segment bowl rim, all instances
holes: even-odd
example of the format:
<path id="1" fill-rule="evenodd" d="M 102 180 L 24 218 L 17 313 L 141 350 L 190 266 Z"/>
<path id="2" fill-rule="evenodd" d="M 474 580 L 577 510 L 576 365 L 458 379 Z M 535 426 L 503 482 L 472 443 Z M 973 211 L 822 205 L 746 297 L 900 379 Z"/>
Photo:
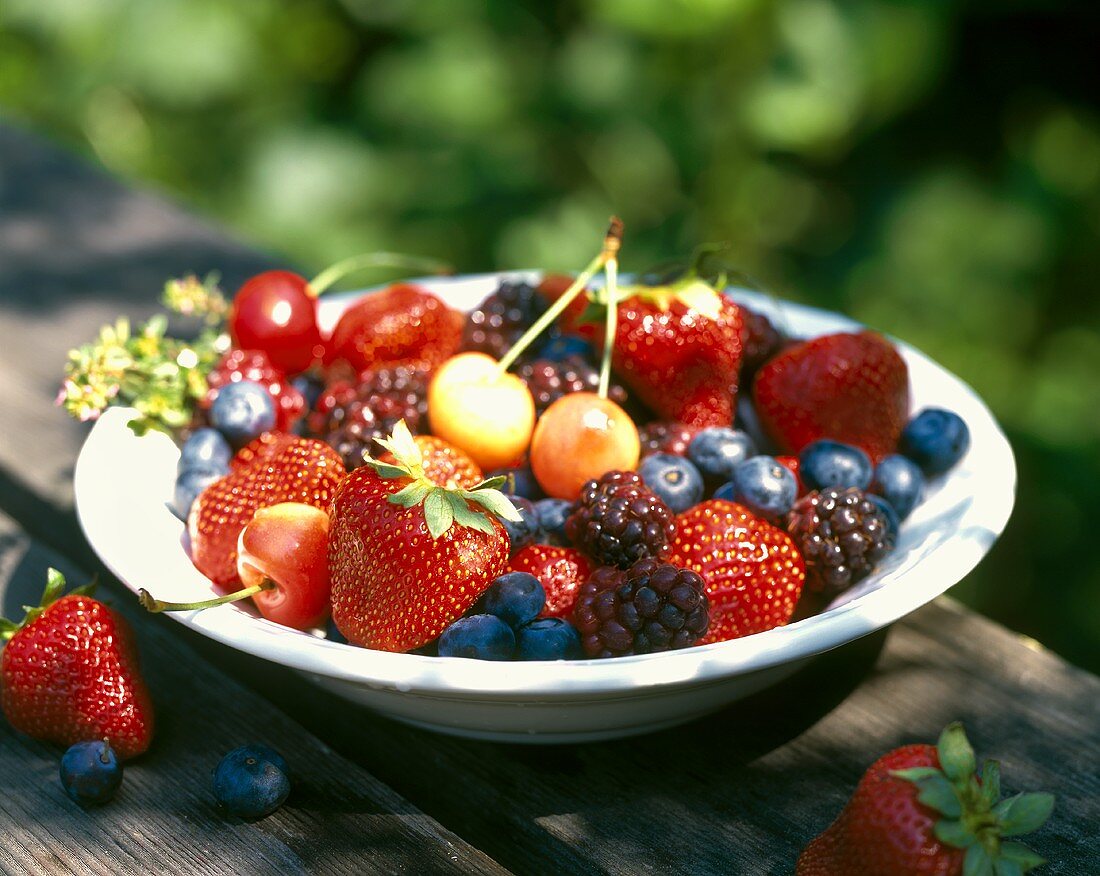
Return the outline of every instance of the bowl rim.
<path id="1" fill-rule="evenodd" d="M 950 386 L 964 405 L 973 441 L 967 456 L 971 481 L 982 489 L 969 495 L 952 534 L 923 555 L 916 566 L 899 571 L 894 580 L 806 619 L 739 639 L 668 652 L 600 660 L 569 660 L 534 662 L 499 662 L 383 652 L 330 641 L 274 624 L 236 606 L 170 615 L 174 620 L 221 643 L 303 672 L 374 688 L 442 697 L 523 700 L 642 698 L 673 686 L 702 686 L 820 654 L 886 627 L 942 594 L 976 567 L 1008 523 L 1015 497 L 1016 467 L 1010 444 L 989 409 L 970 386 L 912 346 L 891 337 L 913 372 L 914 365 Z M 74 475 L 75 507 L 82 531 L 106 567 L 133 592 L 145 585 L 131 580 L 142 564 L 130 562 L 117 534 L 127 510 L 112 502 L 110 464 L 132 442 L 166 439 L 165 435 L 136 438 L 125 425 L 133 410 L 112 407 L 93 425 L 78 455 Z M 738 288 L 726 290 L 734 299 L 772 312 L 781 318 L 815 322 L 825 327 L 819 333 L 864 327 L 840 314 Z M 408 281 L 439 292 L 463 283 L 475 286 L 504 277 L 537 277 L 538 271 L 504 271 Z M 384 287 L 375 286 L 323 298 L 320 314 L 322 324 L 330 324 L 349 302 Z M 195 577 L 210 587 L 177 544 L 176 548 Z M 150 514 L 152 509 L 128 509 L 133 514 Z"/>

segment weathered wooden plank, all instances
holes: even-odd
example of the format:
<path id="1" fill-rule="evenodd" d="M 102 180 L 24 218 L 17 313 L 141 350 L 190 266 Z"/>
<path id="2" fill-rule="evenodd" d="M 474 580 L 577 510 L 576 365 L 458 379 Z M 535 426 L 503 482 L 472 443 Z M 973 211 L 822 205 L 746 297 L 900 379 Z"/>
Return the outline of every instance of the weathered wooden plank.
<path id="1" fill-rule="evenodd" d="M 163 626 L 274 702 L 351 760 L 357 762 L 503 864 L 521 872 L 584 872 L 788 873 L 800 847 L 832 818 L 870 760 L 897 743 L 933 739 L 947 720 L 962 718 L 982 753 L 1003 759 L 1008 789 L 1047 788 L 1060 796 L 1054 820 L 1033 844 L 1054 862 L 1047 873 L 1094 873 L 1100 854 L 1098 680 L 945 600 L 896 625 L 880 657 L 881 635 L 828 655 L 789 683 L 695 724 L 648 737 L 605 744 L 536 749 L 455 740 L 396 726 L 312 688 L 308 683 L 160 621 Z M 19 341 L 31 357 L 8 354 L 8 318 L 34 305 L 8 306 L 9 283 L 0 271 L 0 366 L 30 389 L 17 393 L 0 380 L 0 402 L 10 414 L 0 425 L 0 502 L 44 540 L 91 563 L 71 517 L 69 471 L 83 432 L 65 425 L 48 404 L 63 351 L 123 309 L 138 317 L 154 298 L 162 274 L 217 266 L 235 278 L 258 266 L 255 259 L 176 213 L 162 217 L 144 196 L 113 190 L 103 194 L 118 204 L 115 215 L 144 210 L 182 240 L 194 242 L 190 261 L 138 277 L 130 268 L 142 259 L 140 247 L 117 259 L 93 252 L 83 264 L 91 278 L 84 298 L 68 293 L 69 273 L 32 247 L 18 251 L 23 279 L 50 300 L 49 328 L 30 321 L 35 340 Z M 60 236 L 60 223 L 34 195 L 40 148 L 20 141 L 26 220 Z M 104 185 L 97 175 L 63 160 L 69 190 Z M 0 188 L 0 259 L 5 257 L 9 213 Z M 0 128 L 0 167 L 6 162 L 10 139 Z M 125 247 L 126 222 L 115 231 Z"/>
<path id="2" fill-rule="evenodd" d="M 432 872 L 505 873 L 490 858 L 468 845 L 366 771 L 340 756 L 266 701 L 216 669 L 163 626 L 141 617 L 135 626 L 145 673 L 155 700 L 158 724 L 153 749 L 127 767 L 120 795 L 107 806 L 85 812 L 66 798 L 57 776 L 59 750 L 16 733 L 0 719 L 0 829 L 0 869 L 8 872 L 97 874 L 328 873 L 417 873 Z M 211 772 L 223 752 L 247 742 L 264 742 L 283 752 L 295 773 L 295 784 L 288 804 L 267 819 L 251 824 L 228 820 L 215 811 L 211 789 Z M 0 590 L 6 615 L 40 595 L 46 566 L 55 565 L 77 583 L 88 575 L 70 561 L 28 538 L 7 515 L 0 514 Z M 111 601 L 133 620 L 141 610 L 129 599 Z"/>

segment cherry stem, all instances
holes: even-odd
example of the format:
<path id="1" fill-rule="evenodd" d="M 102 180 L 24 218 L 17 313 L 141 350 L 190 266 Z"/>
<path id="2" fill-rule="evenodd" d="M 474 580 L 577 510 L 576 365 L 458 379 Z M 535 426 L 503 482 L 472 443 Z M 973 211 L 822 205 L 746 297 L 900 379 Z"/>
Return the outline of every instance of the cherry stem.
<path id="1" fill-rule="evenodd" d="M 605 266 L 607 297 L 607 313 L 605 323 L 605 340 L 601 363 L 598 388 L 598 396 L 602 399 L 607 399 L 609 390 L 610 374 L 614 343 L 617 331 L 617 315 L 618 292 L 617 273 L 618 265 L 616 256 L 612 255 L 606 262 Z"/>
<path id="2" fill-rule="evenodd" d="M 138 593 L 140 605 L 148 611 L 155 613 L 167 611 L 197 611 L 238 601 L 253 596 L 262 591 L 273 589 L 277 584 L 272 579 L 265 577 L 260 584 L 254 585 L 220 597 L 192 603 L 182 603 L 166 602 L 156 599 L 145 589 L 141 588 Z"/>
<path id="3" fill-rule="evenodd" d="M 621 242 L 622 232 L 622 221 L 617 217 L 612 217 L 601 251 L 575 279 L 565 291 L 520 338 L 502 358 L 498 364 L 497 376 L 504 374 L 518 358 L 572 302 L 586 288 L 588 283 L 606 264 L 608 260 L 615 258 Z"/>
<path id="4" fill-rule="evenodd" d="M 314 296 L 320 296 L 334 284 L 349 274 L 366 268 L 387 267 L 405 269 L 410 271 L 437 274 L 447 274 L 452 272 L 451 266 L 439 259 L 388 252 L 378 252 L 357 255 L 339 261 L 322 271 L 308 285 L 309 292 Z"/>

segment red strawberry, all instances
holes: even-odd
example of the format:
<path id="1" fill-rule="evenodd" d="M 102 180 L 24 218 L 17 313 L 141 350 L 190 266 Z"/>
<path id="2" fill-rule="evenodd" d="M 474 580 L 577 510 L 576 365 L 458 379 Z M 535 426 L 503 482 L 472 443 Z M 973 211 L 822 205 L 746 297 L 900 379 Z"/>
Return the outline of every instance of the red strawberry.
<path id="1" fill-rule="evenodd" d="M 337 486 L 345 475 L 345 468 L 339 455 L 324 442 L 281 433 L 266 433 L 241 449 L 231 463 L 230 474 L 207 487 L 195 500 L 188 522 L 192 560 L 199 571 L 221 588 L 237 583 L 237 546 L 239 535 L 259 508 L 286 502 L 302 502 L 326 511 Z"/>
<path id="2" fill-rule="evenodd" d="M 715 499 L 694 506 L 676 517 L 676 534 L 668 562 L 678 567 L 691 569 L 703 577 L 710 602 L 710 626 L 703 643 L 724 641 L 764 631 L 788 623 L 799 599 L 805 578 L 803 559 L 786 533 L 734 503 Z"/>
<path id="3" fill-rule="evenodd" d="M 579 588 L 590 576 L 592 568 L 586 557 L 574 548 L 536 544 L 522 549 L 512 557 L 508 571 L 527 572 L 535 576 L 543 586 L 546 596 L 546 602 L 540 617 L 570 618 Z"/>
<path id="4" fill-rule="evenodd" d="M 619 305 L 613 362 L 617 374 L 637 398 L 657 413 L 659 417 L 701 427 L 732 424 L 742 353 L 742 316 L 736 304 L 699 279 L 687 279 L 669 287 L 625 287 L 620 290 L 625 296 Z"/>
<path id="5" fill-rule="evenodd" d="M 60 573 L 50 568 L 41 606 L 29 610 L 21 626 L 4 620 L 3 635 L 8 640 L 0 657 L 1 705 L 12 727 L 37 739 L 66 746 L 79 742 L 106 738 L 121 759 L 143 754 L 151 742 L 153 731 L 153 707 L 138 665 L 138 655 L 127 623 L 104 604 L 79 591 L 61 597 L 66 582 Z"/>
<path id="6" fill-rule="evenodd" d="M 328 346 L 328 363 L 343 359 L 357 371 L 402 363 L 416 362 L 433 368 L 459 350 L 465 318 L 431 293 L 416 286 L 402 283 L 392 285 L 380 292 L 366 296 L 349 307 L 337 323 Z"/>
<path id="7" fill-rule="evenodd" d="M 979 777 L 976 773 L 976 758 L 960 724 L 954 723 L 944 730 L 937 745 L 908 745 L 882 756 L 866 771 L 848 804 L 829 828 L 809 844 L 798 860 L 796 876 L 834 876 L 853 873 L 862 876 L 958 876 L 962 874 L 1024 873 L 1045 862 L 1020 843 L 1001 840 L 1037 829 L 1051 813 L 1054 801 L 1050 794 L 1023 794 L 1000 802 L 999 765 L 987 760 Z"/>
<path id="8" fill-rule="evenodd" d="M 267 389 L 275 405 L 277 417 L 276 428 L 281 431 L 289 431 L 305 411 L 305 399 L 301 392 L 289 382 L 284 372 L 272 364 L 267 354 L 263 351 L 234 349 L 227 352 L 207 376 L 210 390 L 200 404 L 201 409 L 208 410 L 217 397 L 219 388 L 229 383 L 248 380 L 260 383 Z"/>
<path id="9" fill-rule="evenodd" d="M 470 489 L 482 481 L 484 477 L 480 467 L 463 451 L 440 438 L 428 435 L 416 435 L 413 440 L 423 456 L 422 464 L 427 477 L 437 485 L 450 488 Z M 396 463 L 393 453 L 387 452 L 378 457 L 381 462 Z"/>
<path id="10" fill-rule="evenodd" d="M 338 488 L 332 504 L 329 549 L 334 624 L 350 642 L 379 650 L 406 652 L 434 640 L 451 623 L 461 616 L 508 565 L 509 539 L 497 516 L 516 521 L 520 517 L 505 496 L 483 484 L 470 491 L 437 486 L 425 473 L 421 452 L 402 420 L 384 445 L 394 456 L 394 464 L 373 460 L 349 474 Z"/>
<path id="11" fill-rule="evenodd" d="M 862 447 L 876 461 L 893 452 L 909 413 L 909 384 L 907 366 L 892 344 L 880 335 L 865 331 L 821 336 L 786 349 L 760 368 L 754 382 L 754 399 L 761 424 L 785 453 L 796 453 L 815 440 L 826 438 Z"/>

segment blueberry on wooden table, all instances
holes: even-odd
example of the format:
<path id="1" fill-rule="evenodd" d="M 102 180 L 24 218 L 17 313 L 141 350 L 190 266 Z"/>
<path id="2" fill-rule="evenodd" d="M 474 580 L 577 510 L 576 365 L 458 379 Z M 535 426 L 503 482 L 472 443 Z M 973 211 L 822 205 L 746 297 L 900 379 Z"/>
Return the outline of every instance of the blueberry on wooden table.
<path id="1" fill-rule="evenodd" d="M 107 740 L 95 740 L 73 744 L 62 756 L 59 769 L 62 786 L 71 799 L 84 806 L 107 803 L 114 796 L 122 781 L 123 767 Z"/>
<path id="2" fill-rule="evenodd" d="M 225 755 L 214 770 L 213 785 L 215 798 L 219 808 L 229 815 L 246 820 L 257 820 L 275 812 L 285 801 L 291 789 L 288 764 L 278 752 L 265 745 L 250 745 L 234 749 Z"/>

